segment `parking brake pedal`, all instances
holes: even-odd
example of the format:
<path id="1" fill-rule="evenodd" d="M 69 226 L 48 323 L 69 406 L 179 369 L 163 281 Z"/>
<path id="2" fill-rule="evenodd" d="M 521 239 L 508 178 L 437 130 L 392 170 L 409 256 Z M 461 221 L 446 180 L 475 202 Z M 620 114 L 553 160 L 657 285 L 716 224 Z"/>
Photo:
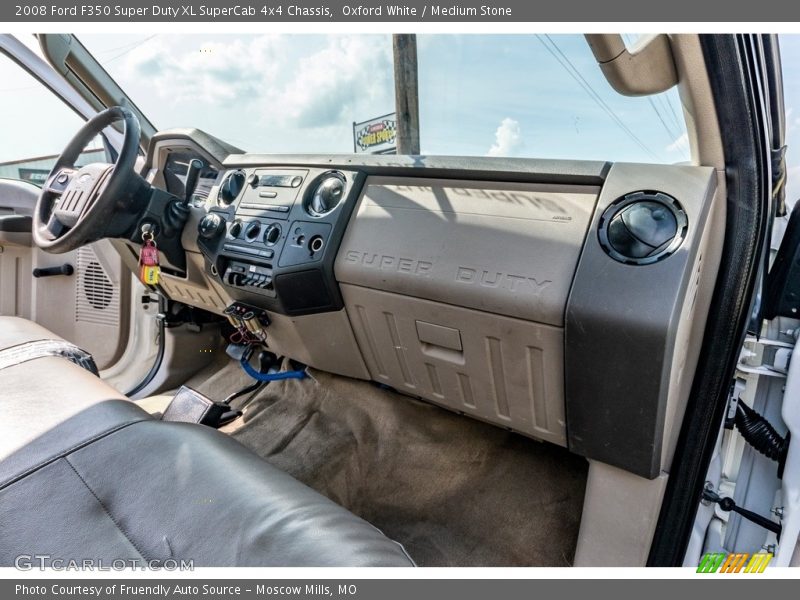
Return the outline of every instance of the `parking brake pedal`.
<path id="1" fill-rule="evenodd" d="M 227 404 L 215 402 L 196 391 L 183 385 L 173 398 L 161 417 L 162 421 L 195 423 L 217 428 L 232 420 L 230 413 L 231 409 Z"/>

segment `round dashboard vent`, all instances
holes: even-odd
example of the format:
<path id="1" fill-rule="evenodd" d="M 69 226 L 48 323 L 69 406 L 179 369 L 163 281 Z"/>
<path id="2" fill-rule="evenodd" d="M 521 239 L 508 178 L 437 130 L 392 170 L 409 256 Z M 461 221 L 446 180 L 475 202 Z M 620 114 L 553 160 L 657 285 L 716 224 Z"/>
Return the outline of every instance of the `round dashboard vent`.
<path id="1" fill-rule="evenodd" d="M 651 264 L 666 258 L 677 250 L 685 237 L 688 224 L 687 214 L 676 200 L 663 192 L 638 191 L 626 195 L 612 203 L 604 212 L 600 220 L 598 233 L 600 244 L 610 257 L 625 264 L 640 265 Z"/>
<path id="2" fill-rule="evenodd" d="M 341 173 L 337 172 L 329 172 L 321 177 L 309 198 L 306 204 L 306 210 L 312 217 L 321 217 L 326 215 L 333 211 L 339 204 L 345 196 L 346 184 L 345 176 Z"/>
<path id="3" fill-rule="evenodd" d="M 225 176 L 220 186 L 218 194 L 218 205 L 226 207 L 233 203 L 242 191 L 246 181 L 246 177 L 244 171 L 235 171 Z"/>

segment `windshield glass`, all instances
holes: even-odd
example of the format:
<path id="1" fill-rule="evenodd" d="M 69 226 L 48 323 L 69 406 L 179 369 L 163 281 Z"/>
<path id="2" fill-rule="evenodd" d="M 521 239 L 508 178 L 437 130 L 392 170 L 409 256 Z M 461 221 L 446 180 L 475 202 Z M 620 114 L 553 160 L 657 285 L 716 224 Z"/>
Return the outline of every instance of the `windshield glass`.
<path id="1" fill-rule="evenodd" d="M 80 39 L 158 128 L 197 127 L 247 151 L 271 153 L 349 153 L 359 149 L 359 142 L 380 141 L 379 131 L 392 126 L 395 99 L 391 35 L 286 35 L 264 36 L 198 35 L 86 35 Z M 676 89 L 651 97 L 631 98 L 616 94 L 606 81 L 582 35 L 418 35 L 420 146 L 422 154 L 587 159 L 670 163 L 690 160 L 685 123 Z"/>

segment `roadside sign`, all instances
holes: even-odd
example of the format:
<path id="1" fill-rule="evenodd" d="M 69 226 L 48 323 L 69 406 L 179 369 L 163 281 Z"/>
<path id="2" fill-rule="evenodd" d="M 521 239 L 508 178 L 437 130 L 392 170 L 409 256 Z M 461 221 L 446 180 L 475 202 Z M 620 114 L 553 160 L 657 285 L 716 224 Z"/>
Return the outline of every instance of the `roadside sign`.
<path id="1" fill-rule="evenodd" d="M 25 168 L 21 167 L 18 170 L 20 179 L 34 184 L 41 185 L 45 182 L 50 171 L 46 169 Z"/>
<path id="2" fill-rule="evenodd" d="M 354 153 L 385 154 L 396 154 L 396 137 L 397 131 L 396 112 L 381 116 L 359 123 L 353 122 Z"/>

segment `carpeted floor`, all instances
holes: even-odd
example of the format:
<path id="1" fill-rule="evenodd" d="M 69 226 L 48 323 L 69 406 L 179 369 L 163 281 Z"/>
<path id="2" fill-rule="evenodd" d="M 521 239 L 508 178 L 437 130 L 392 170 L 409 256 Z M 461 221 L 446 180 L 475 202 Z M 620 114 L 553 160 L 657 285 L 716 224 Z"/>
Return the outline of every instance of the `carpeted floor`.
<path id="1" fill-rule="evenodd" d="M 403 545 L 420 566 L 566 566 L 571 564 L 576 543 L 587 471 L 585 460 L 553 445 L 538 442 L 366 383 L 315 371 L 311 379 L 272 383 L 252 397 L 233 402 L 245 408 L 245 416 L 227 429 L 230 434 L 270 462 L 370 522 Z M 230 365 L 195 387 L 216 400 L 249 382 L 235 365 Z"/>

